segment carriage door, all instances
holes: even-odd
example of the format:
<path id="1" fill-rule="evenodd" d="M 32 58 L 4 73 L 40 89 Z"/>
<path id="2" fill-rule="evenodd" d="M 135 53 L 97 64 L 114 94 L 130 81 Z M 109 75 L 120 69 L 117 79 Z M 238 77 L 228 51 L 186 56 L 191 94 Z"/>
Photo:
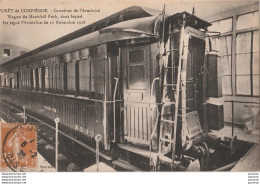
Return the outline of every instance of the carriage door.
<path id="1" fill-rule="evenodd" d="M 149 144 L 150 133 L 151 131 L 149 108 L 150 92 L 150 44 L 145 46 L 132 47 L 122 48 L 122 54 L 124 69 L 123 74 L 124 78 L 123 82 L 124 106 L 124 139 L 128 142 L 136 143 Z"/>

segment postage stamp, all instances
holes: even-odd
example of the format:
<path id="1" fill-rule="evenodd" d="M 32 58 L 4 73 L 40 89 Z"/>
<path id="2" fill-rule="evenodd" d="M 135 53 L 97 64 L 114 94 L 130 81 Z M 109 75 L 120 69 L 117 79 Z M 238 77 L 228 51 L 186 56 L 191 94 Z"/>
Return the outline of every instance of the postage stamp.
<path id="1" fill-rule="evenodd" d="M 5 124 L 1 124 L 1 167 L 2 169 L 9 168 L 13 171 L 26 171 L 27 168 L 36 168 L 37 166 L 37 141 L 36 126 L 31 124 L 27 124 L 13 123 L 11 124 L 7 123 Z"/>

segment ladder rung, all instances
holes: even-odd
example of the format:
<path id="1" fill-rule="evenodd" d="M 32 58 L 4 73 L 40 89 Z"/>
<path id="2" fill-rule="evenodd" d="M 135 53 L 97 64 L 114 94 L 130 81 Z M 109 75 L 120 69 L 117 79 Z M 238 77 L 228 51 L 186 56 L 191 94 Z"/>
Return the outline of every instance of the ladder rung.
<path id="1" fill-rule="evenodd" d="M 178 84 L 164 84 L 164 86 L 176 86 Z"/>
<path id="2" fill-rule="evenodd" d="M 164 102 L 163 104 L 164 106 L 175 105 L 177 103 L 173 102 Z"/>
<path id="3" fill-rule="evenodd" d="M 185 108 L 181 108 L 178 110 L 187 110 L 191 109 L 187 107 Z"/>
<path id="4" fill-rule="evenodd" d="M 170 139 L 161 138 L 159 139 L 165 142 L 174 143 L 174 141 Z"/>
<path id="5" fill-rule="evenodd" d="M 175 67 L 165 67 L 165 69 L 175 69 L 179 67 L 177 66 Z"/>
<path id="6" fill-rule="evenodd" d="M 172 49 L 170 50 L 166 51 L 168 52 L 175 51 L 179 51 L 179 49 Z"/>
<path id="7" fill-rule="evenodd" d="M 196 130 L 200 128 L 197 126 L 194 127 L 188 130 L 191 132 Z"/>
<path id="8" fill-rule="evenodd" d="M 174 124 L 175 122 L 171 120 L 162 119 L 161 121 L 167 123 L 169 123 Z"/>

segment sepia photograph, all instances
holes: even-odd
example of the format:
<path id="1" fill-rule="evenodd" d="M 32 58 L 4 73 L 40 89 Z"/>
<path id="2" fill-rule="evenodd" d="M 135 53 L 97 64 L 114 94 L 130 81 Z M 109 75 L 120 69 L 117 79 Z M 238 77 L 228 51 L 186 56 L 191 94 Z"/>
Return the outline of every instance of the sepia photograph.
<path id="1" fill-rule="evenodd" d="M 259 0 L 224 0 L 220 1 L 206 0 L 169 0 L 161 1 L 135 0 L 109 1 L 99 0 L 94 1 L 84 0 L 50 0 L 46 1 L 38 0 L 0 0 L 0 170 L 2 183 L 15 182 L 22 184 L 30 184 L 29 176 L 42 173 L 42 181 L 47 173 L 79 174 L 91 172 L 127 173 L 132 172 L 157 172 L 156 176 L 160 177 L 160 173 L 186 173 L 184 177 L 189 177 L 189 173 L 230 173 L 245 173 L 245 183 L 258 184 L 260 167 L 260 118 L 259 79 L 260 75 L 259 60 Z"/>

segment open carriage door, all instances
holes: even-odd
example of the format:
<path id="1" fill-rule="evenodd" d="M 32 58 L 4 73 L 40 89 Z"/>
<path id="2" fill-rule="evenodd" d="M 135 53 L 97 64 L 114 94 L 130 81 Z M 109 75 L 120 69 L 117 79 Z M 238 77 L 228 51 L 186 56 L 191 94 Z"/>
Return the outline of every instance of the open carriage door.
<path id="1" fill-rule="evenodd" d="M 122 49 L 123 67 L 124 68 L 123 73 L 124 81 L 123 79 L 124 109 L 124 141 L 136 144 L 149 145 L 151 131 L 152 131 L 152 117 L 151 115 L 153 112 L 150 107 L 150 69 L 151 71 L 150 45 L 144 45 L 142 46 L 128 46 Z"/>

